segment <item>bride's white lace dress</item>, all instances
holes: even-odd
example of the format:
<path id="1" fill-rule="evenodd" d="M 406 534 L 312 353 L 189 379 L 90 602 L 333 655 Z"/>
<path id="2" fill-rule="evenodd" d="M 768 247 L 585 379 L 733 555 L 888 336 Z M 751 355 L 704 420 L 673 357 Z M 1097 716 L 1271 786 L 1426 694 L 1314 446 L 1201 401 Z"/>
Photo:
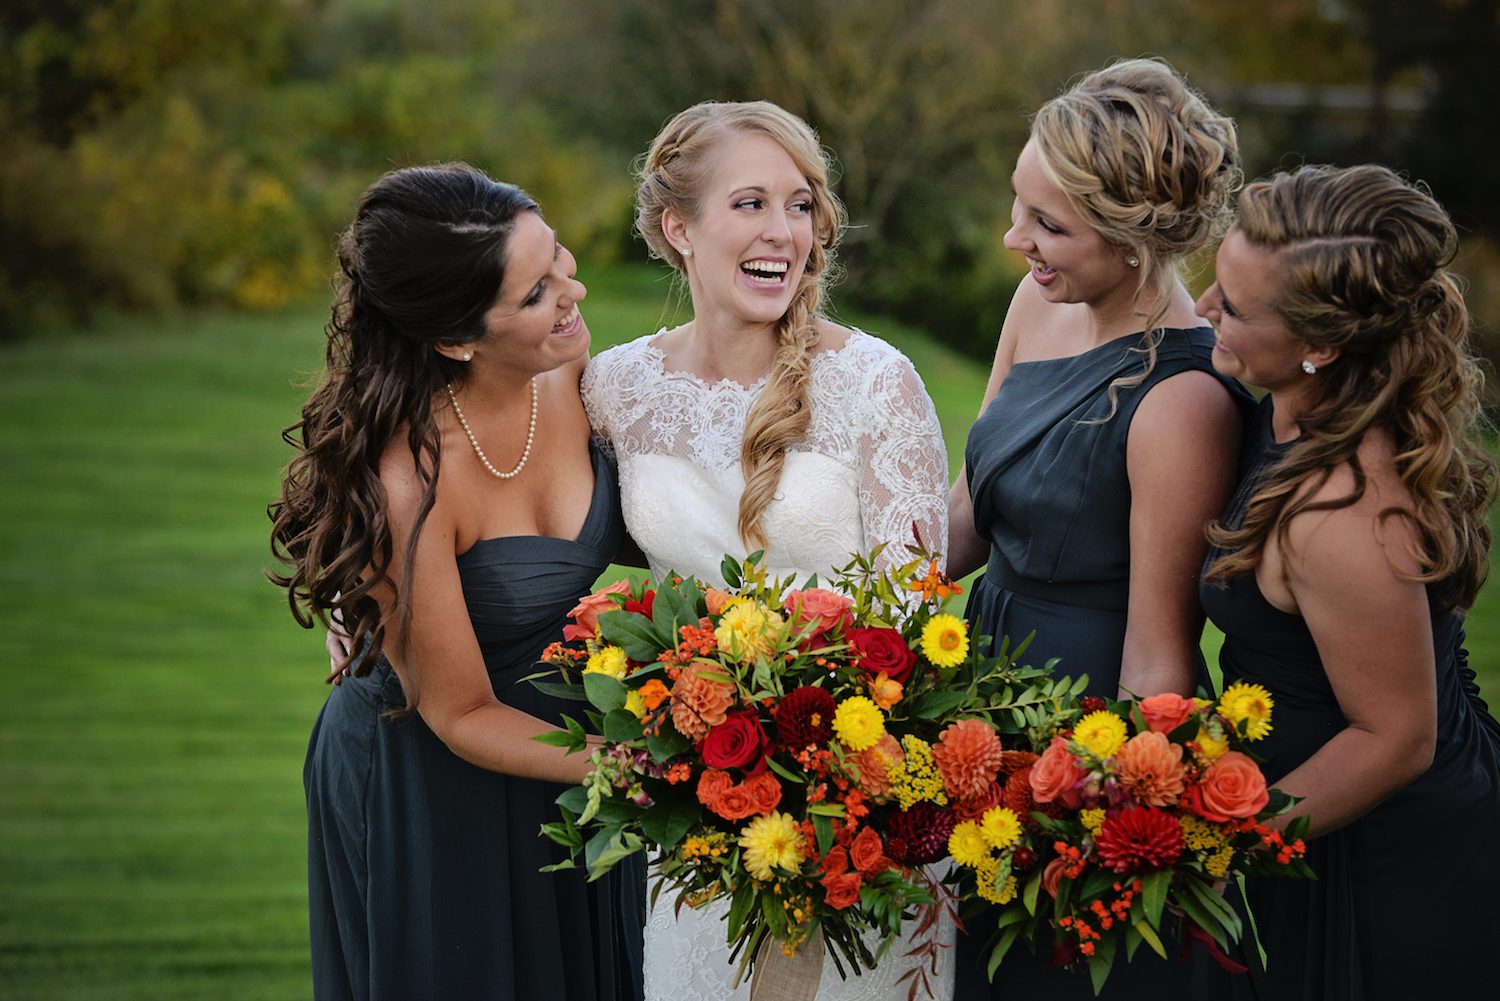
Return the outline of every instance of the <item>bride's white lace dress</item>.
<path id="1" fill-rule="evenodd" d="M 823 574 L 883 541 L 890 544 L 881 561 L 885 565 L 904 563 L 914 521 L 928 545 L 942 546 L 946 539 L 947 460 L 935 411 L 919 376 L 902 353 L 877 338 L 855 331 L 842 348 L 815 353 L 810 362 L 811 425 L 802 445 L 788 454 L 777 494 L 761 519 L 768 540 L 762 565 L 777 576 Z M 720 564 L 725 554 L 744 555 L 737 531 L 738 506 L 744 483 L 738 456 L 745 420 L 765 380 L 748 387 L 726 379 L 712 384 L 690 373 L 668 370 L 652 336 L 604 352 L 590 363 L 583 380 L 583 396 L 592 426 L 618 459 L 623 509 L 629 531 L 648 559 L 654 578 L 671 570 L 721 585 Z M 725 908 L 684 909 L 674 918 L 670 895 L 663 893 L 645 928 L 645 1001 L 717 1001 L 749 999 L 748 983 L 730 990 L 734 971 L 725 941 Z M 820 1001 L 905 1001 L 909 982 L 898 982 L 915 961 L 903 956 L 910 946 L 897 941 L 878 968 L 844 982 L 827 961 L 818 995 Z M 946 1001 L 953 993 L 953 927 L 944 921 L 937 975 L 928 975 L 938 1001 Z"/>

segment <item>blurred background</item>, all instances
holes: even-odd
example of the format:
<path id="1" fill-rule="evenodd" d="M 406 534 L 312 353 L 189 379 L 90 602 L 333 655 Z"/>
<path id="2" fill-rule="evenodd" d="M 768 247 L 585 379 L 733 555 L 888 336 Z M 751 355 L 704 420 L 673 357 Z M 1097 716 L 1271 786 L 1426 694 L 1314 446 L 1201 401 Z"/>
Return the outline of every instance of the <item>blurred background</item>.
<path id="1" fill-rule="evenodd" d="M 0 646 L 10 704 L 0 735 L 0 998 L 280 998 L 309 996 L 300 764 L 307 733 L 323 697 L 321 637 L 298 630 L 261 570 L 270 564 L 264 511 L 290 453 L 279 438 L 319 371 L 333 244 L 366 184 L 391 166 L 462 158 L 532 191 L 580 261 L 596 350 L 682 317 L 680 298 L 631 233 L 631 164 L 670 114 L 701 99 L 770 98 L 807 118 L 835 153 L 853 225 L 841 257 L 849 276 L 834 294 L 836 314 L 891 339 L 913 358 L 933 394 L 955 459 L 978 406 L 1003 311 L 1024 268 L 1001 247 L 1010 205 L 1008 177 L 1031 111 L 1078 75 L 1120 56 L 1163 55 L 1239 125 L 1247 177 L 1303 162 L 1385 162 L 1427 182 L 1457 219 L 1480 350 L 1500 359 L 1500 169 L 1493 107 L 1500 98 L 1500 0 L 1101 0 L 1091 4 L 1036 0 L 253 0 L 8 0 L 0 12 Z M 1471 617 L 1471 647 L 1486 691 L 1500 691 L 1500 600 L 1487 591 Z"/>

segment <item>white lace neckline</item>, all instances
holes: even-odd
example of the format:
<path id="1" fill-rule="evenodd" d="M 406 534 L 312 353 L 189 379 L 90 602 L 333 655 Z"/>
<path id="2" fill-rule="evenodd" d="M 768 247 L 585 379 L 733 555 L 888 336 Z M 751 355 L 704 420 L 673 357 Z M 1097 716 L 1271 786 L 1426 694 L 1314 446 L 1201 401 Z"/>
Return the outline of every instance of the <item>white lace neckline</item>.
<path id="1" fill-rule="evenodd" d="M 717 380 L 710 380 L 687 369 L 676 369 L 667 367 L 665 353 L 656 343 L 668 331 L 664 326 L 642 344 L 656 369 L 664 378 L 684 381 L 711 392 L 728 391 L 750 396 L 757 395 L 765 386 L 769 377 L 769 371 L 748 386 L 730 377 L 723 377 Z M 856 340 L 867 336 L 857 328 L 849 328 L 850 335 L 842 346 L 815 351 L 809 361 L 810 366 L 820 364 L 820 359 L 837 356 L 847 351 Z"/>

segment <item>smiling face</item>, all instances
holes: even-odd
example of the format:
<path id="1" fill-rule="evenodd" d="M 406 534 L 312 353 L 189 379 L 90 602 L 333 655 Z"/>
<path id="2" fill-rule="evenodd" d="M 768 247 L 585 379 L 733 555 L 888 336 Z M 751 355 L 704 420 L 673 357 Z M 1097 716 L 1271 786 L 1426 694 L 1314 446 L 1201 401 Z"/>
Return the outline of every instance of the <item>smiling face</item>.
<path id="1" fill-rule="evenodd" d="M 1125 260 L 1129 252 L 1107 242 L 1098 232 L 1086 223 L 1055 183 L 1048 177 L 1034 142 L 1028 142 L 1019 156 L 1012 176 L 1014 196 L 1011 213 L 1012 225 L 1003 238 L 1006 247 L 1024 256 L 1030 265 L 1030 275 L 1047 301 L 1096 305 L 1122 295 L 1126 300 L 1134 295 L 1134 273 Z"/>
<path id="2" fill-rule="evenodd" d="M 803 276 L 814 239 L 814 201 L 810 183 L 784 148 L 766 134 L 733 132 L 718 143 L 713 151 L 714 163 L 698 202 L 697 219 L 681 220 L 668 212 L 662 221 L 668 237 L 679 250 L 691 249 L 685 260 L 696 318 L 712 325 L 772 325 L 786 313 Z"/>
<path id="3" fill-rule="evenodd" d="M 1316 376 L 1305 373 L 1300 366 L 1305 359 L 1321 367 L 1334 359 L 1331 350 L 1315 348 L 1294 336 L 1274 307 L 1282 288 L 1277 256 L 1272 251 L 1252 245 L 1238 228 L 1232 230 L 1221 245 L 1216 258 L 1216 280 L 1197 301 L 1196 311 L 1213 325 L 1217 334 L 1212 359 L 1218 372 L 1276 393 L 1299 392 L 1310 388 Z"/>
<path id="4" fill-rule="evenodd" d="M 472 347 L 477 360 L 496 363 L 522 372 L 541 373 L 578 359 L 588 348 L 590 336 L 577 305 L 586 295 L 586 287 L 574 277 L 577 264 L 570 252 L 557 242 L 556 234 L 536 212 L 526 212 L 519 215 L 506 245 L 504 275 L 497 302 L 485 313 L 486 336 Z"/>

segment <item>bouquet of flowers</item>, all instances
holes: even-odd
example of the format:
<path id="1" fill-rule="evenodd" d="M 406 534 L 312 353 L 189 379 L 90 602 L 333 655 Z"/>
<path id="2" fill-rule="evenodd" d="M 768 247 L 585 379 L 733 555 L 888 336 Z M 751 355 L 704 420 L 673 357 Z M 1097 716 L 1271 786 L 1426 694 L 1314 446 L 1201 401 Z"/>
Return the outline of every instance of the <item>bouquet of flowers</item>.
<path id="1" fill-rule="evenodd" d="M 789 955 L 819 932 L 842 975 L 876 963 L 908 920 L 923 912 L 917 931 L 935 961 L 938 908 L 954 909 L 954 898 L 920 867 L 946 858 L 955 825 L 999 802 L 1005 753 L 996 727 L 1050 729 L 1084 683 L 1053 682 L 1046 670 L 1017 665 L 1024 648 L 981 659 L 972 648 L 966 622 L 942 610 L 944 599 L 960 590 L 939 572 L 932 556 L 914 548 L 915 560 L 891 574 L 874 570 L 875 552 L 834 574 L 832 588 L 767 579 L 755 556 L 721 566 L 727 590 L 673 577 L 653 587 L 622 581 L 582 601 L 564 635 L 543 657 L 563 670 L 565 682 L 536 682 L 554 694 L 588 701 L 587 717 L 604 739 L 588 782 L 560 796 L 561 819 L 543 830 L 580 857 L 594 879 L 634 852 L 654 849 L 655 893 L 673 892 L 679 907 L 728 900 L 727 935 L 744 975 L 768 939 Z M 568 730 L 539 739 L 583 750 L 587 737 L 583 724 L 568 719 Z M 909 989 L 914 998 L 933 964 L 922 963 Z"/>
<path id="2" fill-rule="evenodd" d="M 989 976 L 1019 939 L 1035 947 L 1050 927 L 1055 960 L 1088 968 L 1098 993 L 1122 944 L 1128 958 L 1144 943 L 1165 958 L 1161 929 L 1169 905 L 1184 917 L 1186 936 L 1200 940 L 1226 968 L 1244 971 L 1221 952 L 1242 935 L 1241 920 L 1216 887 L 1239 874 L 1313 876 L 1304 859 L 1307 818 L 1297 818 L 1280 831 L 1266 822 L 1288 810 L 1296 800 L 1268 786 L 1255 760 L 1240 748 L 1270 732 L 1273 699 L 1264 687 L 1240 683 L 1230 686 L 1217 701 L 1169 694 L 1116 702 L 1088 697 L 1062 718 L 1057 732 L 1034 731 L 1033 753 L 1015 755 L 1004 798 L 1014 811 L 1001 819 L 993 814 L 956 826 L 949 845 L 956 864 L 974 873 L 976 897 L 999 912 L 989 947 Z"/>

